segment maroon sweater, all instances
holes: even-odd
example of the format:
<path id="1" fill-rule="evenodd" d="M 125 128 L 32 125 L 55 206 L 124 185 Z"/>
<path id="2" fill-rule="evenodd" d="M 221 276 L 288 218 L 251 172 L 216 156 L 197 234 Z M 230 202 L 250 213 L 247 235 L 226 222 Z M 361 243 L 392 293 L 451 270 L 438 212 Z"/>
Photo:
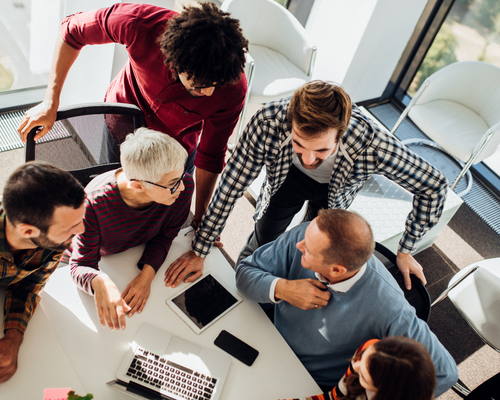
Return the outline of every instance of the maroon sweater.
<path id="1" fill-rule="evenodd" d="M 143 210 L 134 210 L 125 203 L 119 192 L 115 176 L 116 170 L 112 170 L 95 178 L 86 186 L 87 199 L 85 205 L 85 214 L 84 218 L 85 232 L 77 236 L 73 240 L 71 249 L 65 253 L 63 261 L 68 259 L 71 266 L 71 274 L 76 284 L 83 290 L 92 295 L 91 280 L 100 272 L 98 264 L 101 257 L 121 252 L 146 242 L 145 250 L 137 265 L 141 270 L 144 264 L 150 264 L 157 272 L 163 263 L 169 251 L 172 241 L 177 235 L 188 216 L 195 182 L 189 174 L 184 179 L 185 190 L 181 192 L 179 198 L 170 206 L 156 203 Z"/>

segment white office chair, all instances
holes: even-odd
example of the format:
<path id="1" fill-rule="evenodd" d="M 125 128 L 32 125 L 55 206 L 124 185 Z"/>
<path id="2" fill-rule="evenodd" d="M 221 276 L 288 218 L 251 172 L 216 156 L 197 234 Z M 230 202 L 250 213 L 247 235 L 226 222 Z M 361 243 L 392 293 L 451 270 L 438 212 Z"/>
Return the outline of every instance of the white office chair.
<path id="1" fill-rule="evenodd" d="M 500 258 L 481 261 L 482 266 L 472 265 L 461 270 L 452 278 L 447 289 L 432 303 L 431 308 L 434 307 L 447 297 L 448 297 L 460 313 L 470 326 L 483 341 L 495 350 L 500 352 Z M 470 391 L 461 385 L 459 381 L 454 387 L 464 395 L 468 395 Z"/>
<path id="2" fill-rule="evenodd" d="M 468 180 L 467 189 L 458 194 L 461 198 L 468 193 L 472 186 L 472 176 L 469 169 L 472 165 L 480 162 L 494 153 L 500 143 L 500 68 L 483 62 L 475 61 L 465 61 L 451 64 L 436 72 L 426 79 L 400 117 L 390 133 L 394 133 L 404 119 L 408 114 L 411 119 L 432 141 L 421 139 L 411 139 L 403 142 L 404 144 L 421 143 L 435 147 L 446 152 L 455 158 L 463 168 L 451 187 L 452 191 L 466 173 Z"/>
<path id="3" fill-rule="evenodd" d="M 249 89 L 250 94 L 246 102 L 255 103 L 265 103 L 292 95 L 294 91 L 310 80 L 313 72 L 316 51 L 316 47 L 312 45 L 305 30 L 295 17 L 284 7 L 272 0 L 227 0 L 220 6 L 223 11 L 231 13 L 232 17 L 239 19 L 244 36 L 249 42 L 249 52 L 255 63 L 255 70 L 252 85 Z M 237 143 L 243 127 L 240 121 L 240 128 L 236 139 Z M 246 105 L 245 106 L 239 120 L 243 121 Z"/>
<path id="4" fill-rule="evenodd" d="M 245 73 L 247 80 L 247 92 L 246 94 L 243 108 L 240 114 L 238 125 L 238 129 L 236 137 L 233 143 L 228 143 L 229 150 L 233 150 L 238 142 L 239 138 L 241 135 L 244 125 L 244 118 L 246 111 L 253 81 L 255 69 L 255 61 L 248 52 L 245 55 L 246 60 L 245 67 Z"/>

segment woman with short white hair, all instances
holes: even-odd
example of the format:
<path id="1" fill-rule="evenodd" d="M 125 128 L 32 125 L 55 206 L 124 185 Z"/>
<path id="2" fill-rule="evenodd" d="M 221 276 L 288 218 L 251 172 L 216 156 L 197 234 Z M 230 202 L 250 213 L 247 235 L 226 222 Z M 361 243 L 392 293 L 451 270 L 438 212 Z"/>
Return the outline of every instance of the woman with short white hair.
<path id="1" fill-rule="evenodd" d="M 152 280 L 166 258 L 172 242 L 188 216 L 194 185 L 192 177 L 185 174 L 186 151 L 176 140 L 165 134 L 145 128 L 139 128 L 135 133 L 129 134 L 120 147 L 122 168 L 107 172 L 94 178 L 86 188 L 87 200 L 84 220 L 85 232 L 73 239 L 71 253 L 67 252 L 64 257 L 69 259 L 72 277 L 80 289 L 94 296 L 99 317 L 101 324 L 117 330 L 126 328 L 125 315 L 131 316 L 136 312 L 141 313 L 148 299 Z M 98 264 L 102 256 L 118 253 L 145 243 L 145 249 L 138 263 L 138 274 L 121 293 L 109 276 L 100 270 Z"/>

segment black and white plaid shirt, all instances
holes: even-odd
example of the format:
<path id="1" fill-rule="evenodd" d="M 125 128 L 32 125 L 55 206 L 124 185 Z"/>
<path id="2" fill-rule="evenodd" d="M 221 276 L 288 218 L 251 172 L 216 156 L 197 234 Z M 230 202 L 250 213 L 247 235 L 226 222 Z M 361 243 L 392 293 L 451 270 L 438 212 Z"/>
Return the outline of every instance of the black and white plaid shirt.
<path id="1" fill-rule="evenodd" d="M 367 179 L 374 174 L 381 174 L 414 194 L 413 207 L 406 220 L 405 231 L 399 243 L 399 250 L 405 253 L 415 250 L 423 234 L 437 223 L 442 212 L 448 187 L 446 179 L 442 174 L 423 159 L 404 146 L 394 137 L 382 131 L 354 105 L 348 131 L 342 137 L 330 180 L 328 204 L 329 208 L 348 208 Z M 239 142 L 222 174 L 220 182 L 193 240 L 192 247 L 195 254 L 200 257 L 208 255 L 215 240 L 223 229 L 236 201 L 258 176 L 265 165 L 267 178 L 262 186 L 254 217 L 255 222 L 262 216 L 268 206 L 270 197 L 276 193 L 284 181 L 292 164 L 293 149 L 291 140 L 291 128 L 287 120 L 287 114 L 289 97 L 266 105 L 256 113 L 245 129 Z"/>

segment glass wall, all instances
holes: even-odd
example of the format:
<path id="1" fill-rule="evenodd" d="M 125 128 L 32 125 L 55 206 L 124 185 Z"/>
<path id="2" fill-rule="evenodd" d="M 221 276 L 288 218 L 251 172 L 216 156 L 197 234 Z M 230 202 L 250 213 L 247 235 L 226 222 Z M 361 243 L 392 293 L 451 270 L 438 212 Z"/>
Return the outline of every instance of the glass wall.
<path id="1" fill-rule="evenodd" d="M 52 54 L 59 27 L 61 15 L 59 0 L 0 0 L 0 91 L 3 92 L 42 86 L 47 84 Z"/>
<path id="2" fill-rule="evenodd" d="M 413 96 L 418 88 L 428 76 L 445 66 L 458 61 L 466 61 L 470 60 L 483 61 L 500 67 L 500 0 L 456 0 L 433 42 L 408 90 L 408 95 Z"/>
<path id="3" fill-rule="evenodd" d="M 486 62 L 500 67 L 500 0 L 456 0 L 450 10 L 407 91 L 408 95 L 413 96 L 426 78 L 441 68 L 454 62 L 472 60 Z M 493 172 L 500 176 L 500 147 L 495 154 L 483 161 Z"/>

